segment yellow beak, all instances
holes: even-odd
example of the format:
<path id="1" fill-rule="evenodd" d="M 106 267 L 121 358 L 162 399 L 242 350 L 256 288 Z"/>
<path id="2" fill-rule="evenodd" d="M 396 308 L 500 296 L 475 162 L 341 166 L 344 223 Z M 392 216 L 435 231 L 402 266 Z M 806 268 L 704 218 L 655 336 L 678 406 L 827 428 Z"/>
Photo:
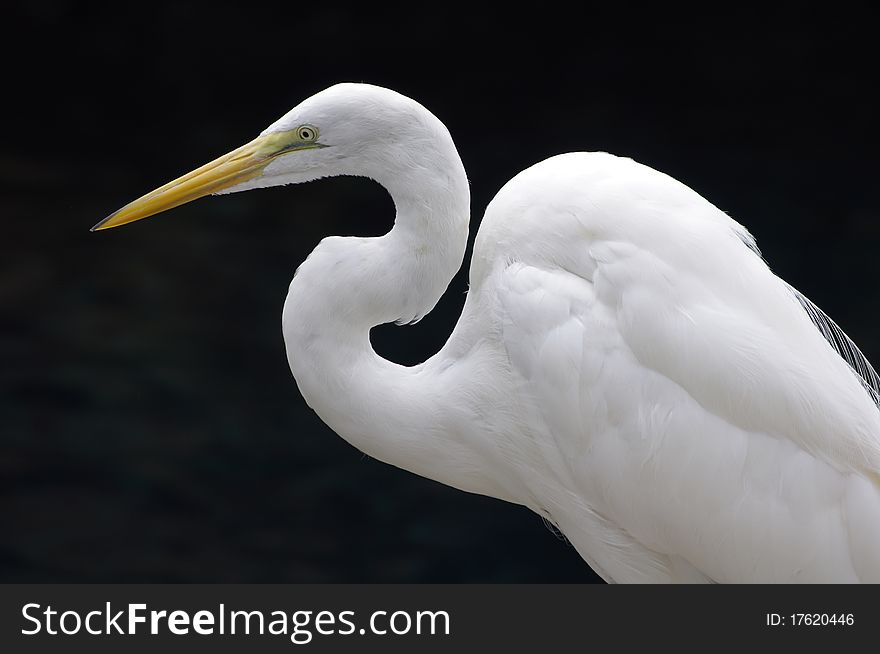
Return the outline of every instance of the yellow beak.
<path id="1" fill-rule="evenodd" d="M 148 217 L 210 194 L 215 193 L 260 176 L 264 168 L 277 156 L 297 150 L 321 147 L 318 143 L 298 141 L 292 130 L 263 135 L 241 147 L 185 175 L 162 186 L 124 206 L 95 225 L 90 231 L 109 229 Z"/>

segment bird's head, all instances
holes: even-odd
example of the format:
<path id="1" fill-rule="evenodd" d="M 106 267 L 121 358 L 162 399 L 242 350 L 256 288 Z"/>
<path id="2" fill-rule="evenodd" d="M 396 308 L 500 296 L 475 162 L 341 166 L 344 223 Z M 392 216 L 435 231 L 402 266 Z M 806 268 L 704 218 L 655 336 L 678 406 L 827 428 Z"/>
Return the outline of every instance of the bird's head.
<path id="1" fill-rule="evenodd" d="M 93 231 L 115 227 L 148 217 L 207 195 L 229 193 L 257 188 L 304 182 L 332 175 L 362 175 L 382 181 L 382 177 L 393 178 L 398 168 L 419 163 L 410 160 L 405 144 L 431 142 L 441 133 L 452 143 L 443 124 L 415 101 L 393 91 L 372 85 L 345 83 L 335 85 L 308 98 L 266 129 L 253 141 L 129 203 L 94 226 Z"/>

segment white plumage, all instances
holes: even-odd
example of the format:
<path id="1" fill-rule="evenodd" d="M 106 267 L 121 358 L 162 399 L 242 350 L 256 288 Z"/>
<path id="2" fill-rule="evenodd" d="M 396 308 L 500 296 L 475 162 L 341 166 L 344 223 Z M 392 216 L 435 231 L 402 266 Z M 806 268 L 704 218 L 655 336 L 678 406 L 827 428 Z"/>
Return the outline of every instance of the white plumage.
<path id="1" fill-rule="evenodd" d="M 406 368 L 379 357 L 370 346 L 369 330 L 380 323 L 416 320 L 432 309 L 462 262 L 467 235 L 469 192 L 464 170 L 446 127 L 419 104 L 394 92 L 367 85 L 341 84 L 319 93 L 296 107 L 251 144 L 210 165 L 243 165 L 249 176 L 224 178 L 223 185 L 202 183 L 204 192 L 229 192 L 345 174 L 369 176 L 388 188 L 398 209 L 394 227 L 383 238 L 326 238 L 298 269 L 284 307 L 283 328 L 290 366 L 306 402 L 342 437 L 371 456 L 449 485 L 525 505 L 558 526 L 593 569 L 609 581 L 824 582 L 880 582 L 880 419 L 870 366 L 847 340 L 844 344 L 852 363 L 845 361 L 814 323 L 840 340 L 839 330 L 766 267 L 747 230 L 688 187 L 637 162 L 603 153 L 573 153 L 553 157 L 520 173 L 504 186 L 487 208 L 474 249 L 467 300 L 458 324 L 443 349 L 421 365 Z M 134 202 L 99 224 L 101 228 L 124 224 L 181 202 L 171 197 L 197 177 L 188 176 Z"/>

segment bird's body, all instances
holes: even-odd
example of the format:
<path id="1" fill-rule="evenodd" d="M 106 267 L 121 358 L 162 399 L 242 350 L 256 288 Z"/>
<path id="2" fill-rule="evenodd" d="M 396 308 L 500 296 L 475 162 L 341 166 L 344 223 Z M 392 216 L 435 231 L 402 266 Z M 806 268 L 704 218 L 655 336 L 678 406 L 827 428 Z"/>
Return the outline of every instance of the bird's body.
<path id="1" fill-rule="evenodd" d="M 515 176 L 489 204 L 475 243 L 468 294 L 460 321 L 442 350 L 420 365 L 406 368 L 383 359 L 370 346 L 369 329 L 384 322 L 410 322 L 430 311 L 461 264 L 467 237 L 469 190 L 463 167 L 446 128 L 419 104 L 390 91 L 362 85 L 338 85 L 309 99 L 264 132 L 262 140 L 314 125 L 318 146 L 262 164 L 261 175 L 220 189 L 235 191 L 338 174 L 368 175 L 388 188 L 398 210 L 394 228 L 382 238 L 326 238 L 298 269 L 284 306 L 283 329 L 291 370 L 307 403 L 341 436 L 371 456 L 461 489 L 525 505 L 555 524 L 599 574 L 609 581 L 826 582 L 880 581 L 880 412 L 871 391 L 811 321 L 812 306 L 769 270 L 744 228 L 688 187 L 646 166 L 601 152 L 555 156 Z M 368 117 L 353 125 L 352 113 Z"/>

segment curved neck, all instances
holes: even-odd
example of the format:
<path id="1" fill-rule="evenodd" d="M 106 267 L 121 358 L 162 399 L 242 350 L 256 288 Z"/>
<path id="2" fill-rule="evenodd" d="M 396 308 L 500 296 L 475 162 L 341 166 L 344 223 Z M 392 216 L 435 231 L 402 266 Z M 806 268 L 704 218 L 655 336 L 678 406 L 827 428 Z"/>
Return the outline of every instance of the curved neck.
<path id="1" fill-rule="evenodd" d="M 409 368 L 385 360 L 373 351 L 368 334 L 373 326 L 389 322 L 412 322 L 432 310 L 462 263 L 467 240 L 469 209 L 469 188 L 462 164 L 450 140 L 433 146 L 418 163 L 408 159 L 406 170 L 394 170 L 393 165 L 379 167 L 388 172 L 371 175 L 391 192 L 397 212 L 394 228 L 379 238 L 331 237 L 323 240 L 297 271 L 284 306 L 283 327 L 290 368 L 306 401 L 330 427 L 357 448 L 378 459 L 454 486 L 486 492 L 455 476 L 467 457 L 460 444 L 450 444 L 445 425 L 437 424 L 438 417 L 449 413 L 440 408 L 455 401 L 436 374 L 426 373 L 425 364 Z M 473 469 L 473 460 L 465 468 Z"/>

